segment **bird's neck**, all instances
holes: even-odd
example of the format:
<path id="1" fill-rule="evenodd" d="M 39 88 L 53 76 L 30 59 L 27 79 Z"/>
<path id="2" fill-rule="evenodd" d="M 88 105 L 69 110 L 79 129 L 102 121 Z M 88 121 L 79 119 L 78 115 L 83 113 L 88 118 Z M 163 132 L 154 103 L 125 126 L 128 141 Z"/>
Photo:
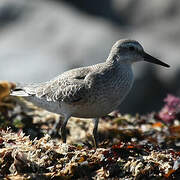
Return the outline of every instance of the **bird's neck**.
<path id="1" fill-rule="evenodd" d="M 108 63 L 116 63 L 117 59 L 117 55 L 113 55 L 110 53 L 106 61 Z"/>
<path id="2" fill-rule="evenodd" d="M 128 63 L 128 61 L 126 61 L 119 59 L 120 58 L 116 55 L 112 56 L 109 56 L 106 61 L 107 66 L 119 68 L 122 67 L 131 67 L 131 63 Z"/>

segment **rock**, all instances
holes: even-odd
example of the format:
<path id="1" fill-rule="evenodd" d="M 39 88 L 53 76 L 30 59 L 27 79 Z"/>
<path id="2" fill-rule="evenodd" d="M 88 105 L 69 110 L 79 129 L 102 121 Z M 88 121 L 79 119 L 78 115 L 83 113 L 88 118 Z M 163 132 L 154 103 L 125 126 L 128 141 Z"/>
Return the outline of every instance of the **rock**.
<path id="1" fill-rule="evenodd" d="M 7 28 L 7 30 L 1 31 L 0 41 L 1 40 L 0 50 L 1 66 L 6 68 L 1 69 L 1 79 L 5 79 L 14 81 L 35 82 L 48 80 L 68 69 L 89 64 L 91 64 L 103 61 L 108 55 L 111 46 L 118 38 L 120 33 L 117 29 L 110 26 L 110 24 L 94 18 L 93 17 L 85 16 L 64 4 L 60 5 L 54 2 L 34 1 L 14 1 L 8 0 L 1 3 L 6 8 L 8 4 L 12 9 L 12 7 L 20 9 L 20 13 L 19 18 L 11 22 Z M 12 6 L 15 2 L 17 2 L 17 6 Z"/>

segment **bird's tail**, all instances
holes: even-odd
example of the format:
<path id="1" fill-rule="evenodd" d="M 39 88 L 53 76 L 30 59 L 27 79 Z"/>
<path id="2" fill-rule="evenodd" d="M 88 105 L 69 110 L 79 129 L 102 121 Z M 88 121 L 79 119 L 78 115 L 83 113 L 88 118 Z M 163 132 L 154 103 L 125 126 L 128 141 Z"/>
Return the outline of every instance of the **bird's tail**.
<path id="1" fill-rule="evenodd" d="M 10 95 L 13 96 L 17 96 L 26 97 L 30 95 L 23 90 L 24 89 L 16 88 L 18 89 L 11 90 L 11 91 Z"/>
<path id="2" fill-rule="evenodd" d="M 27 97 L 32 95 L 35 94 L 34 86 L 32 85 L 28 85 L 16 84 L 16 86 L 13 90 L 12 88 L 11 91 L 10 95 L 12 96 L 16 96 Z"/>

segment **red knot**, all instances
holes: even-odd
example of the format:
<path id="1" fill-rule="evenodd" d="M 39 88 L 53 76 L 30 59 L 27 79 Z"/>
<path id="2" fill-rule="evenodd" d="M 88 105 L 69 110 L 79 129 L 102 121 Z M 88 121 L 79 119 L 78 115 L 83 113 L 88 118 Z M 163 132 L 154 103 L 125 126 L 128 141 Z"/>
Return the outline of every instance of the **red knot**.
<path id="1" fill-rule="evenodd" d="M 134 40 L 123 39 L 118 41 L 114 44 L 106 61 L 101 63 L 90 66 L 78 68 L 67 71 L 47 82 L 27 85 L 19 85 L 10 93 L 14 96 L 22 96 L 36 105 L 49 111 L 60 114 L 65 118 L 60 118 L 56 125 L 55 125 L 58 130 L 60 129 L 61 135 L 63 142 L 66 142 L 66 125 L 70 117 L 93 118 L 94 126 L 93 132 L 94 144 L 97 148 L 97 133 L 99 118 L 104 116 L 116 109 L 124 99 L 132 87 L 133 79 L 132 64 L 139 61 L 146 61 L 167 67 L 171 67 L 169 65 L 157 59 L 146 53 L 140 43 Z"/>

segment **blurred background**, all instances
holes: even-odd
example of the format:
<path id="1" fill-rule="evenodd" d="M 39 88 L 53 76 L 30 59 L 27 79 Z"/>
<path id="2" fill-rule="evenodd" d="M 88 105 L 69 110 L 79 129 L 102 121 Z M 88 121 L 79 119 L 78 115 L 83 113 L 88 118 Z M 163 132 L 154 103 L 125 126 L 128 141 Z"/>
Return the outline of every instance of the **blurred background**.
<path id="1" fill-rule="evenodd" d="M 105 61 L 114 42 L 122 38 L 129 38 L 138 40 L 144 47 L 147 52 L 171 65 L 169 69 L 143 62 L 135 64 L 133 68 L 136 80 L 130 93 L 119 108 L 120 112 L 125 113 L 137 113 L 144 114 L 153 111 L 159 111 L 168 92 L 176 95 L 180 95 L 180 13 L 180 1 L 174 0 L 82 0 L 0 0 L 0 80 L 4 80 L 28 83 L 46 81 L 69 69 L 101 62 Z"/>

